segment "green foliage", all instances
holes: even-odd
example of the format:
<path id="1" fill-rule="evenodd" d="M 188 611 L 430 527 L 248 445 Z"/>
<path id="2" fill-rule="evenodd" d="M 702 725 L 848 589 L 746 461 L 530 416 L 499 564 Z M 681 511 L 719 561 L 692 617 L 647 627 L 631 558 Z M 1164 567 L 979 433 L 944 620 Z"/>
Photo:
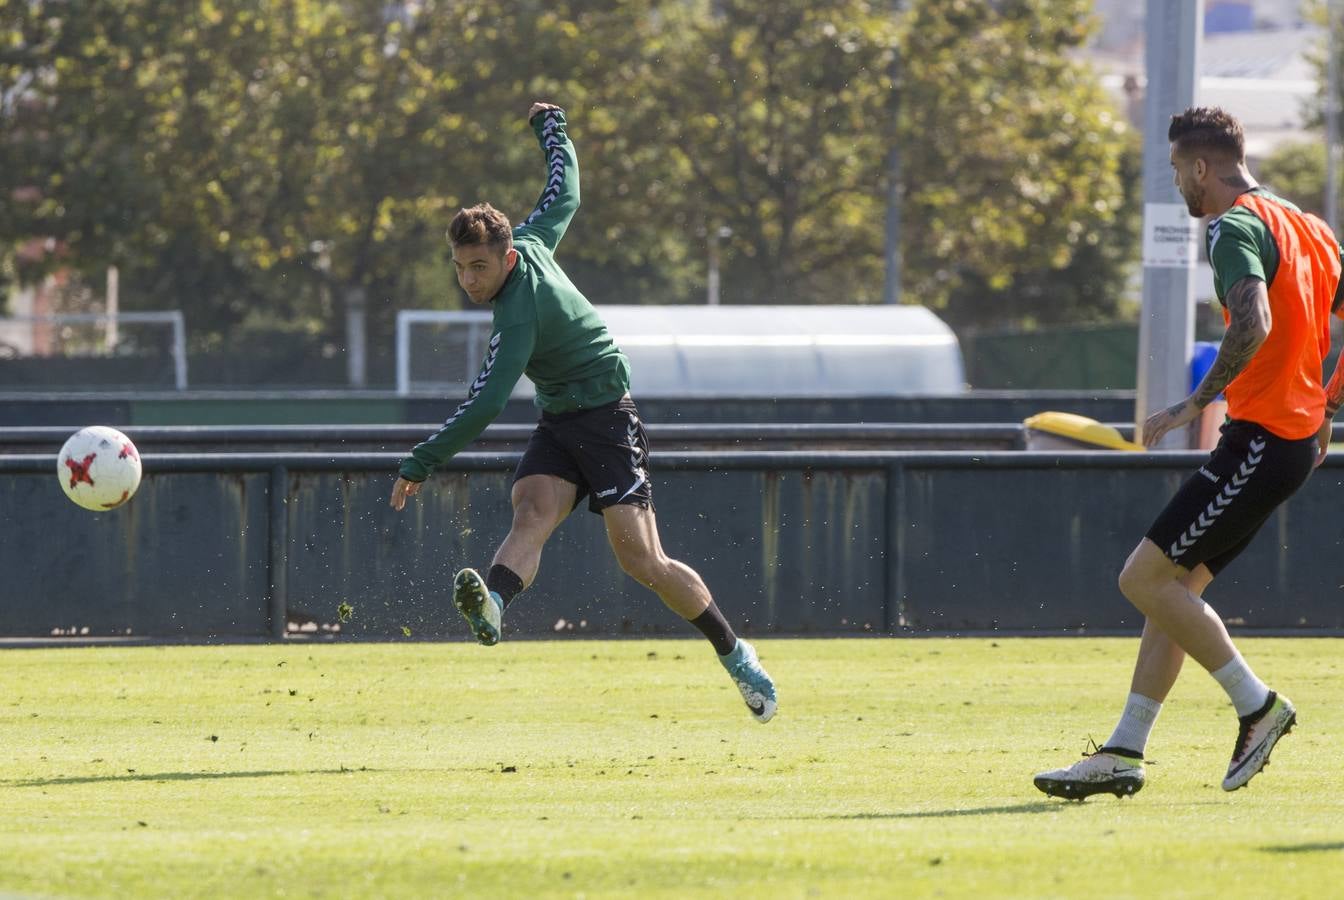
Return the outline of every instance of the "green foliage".
<path id="1" fill-rule="evenodd" d="M 30 9 L 28 70 L 53 73 L 22 108 L 15 146 L 26 164 L 10 177 L 41 189 L 41 200 L 27 211 L 30 233 L 55 235 L 68 247 L 68 260 L 85 269 L 121 264 L 130 305 L 190 306 L 194 327 L 209 332 L 245 321 L 323 315 L 313 241 L 332 243 L 331 279 L 336 286 L 371 286 L 397 277 L 404 256 L 427 252 L 426 234 L 454 198 L 437 187 L 459 83 L 449 65 L 450 25 L 443 16 L 426 16 L 412 41 L 397 18 L 384 19 L 380 5 L 325 2 L 214 3 L 207 0 L 186 5 L 166 0 L 96 0 L 75 16 Z"/>
<path id="2" fill-rule="evenodd" d="M 943 311 L 951 322 L 962 327 L 1092 320 L 1111 317 L 1120 303 L 1137 244 L 1140 156 L 1137 142 L 1092 72 L 1067 54 L 1087 37 L 1090 4 L 1081 0 L 1023 0 L 1009 3 L 925 1 L 914 4 L 909 22 L 901 107 L 903 144 L 906 155 L 904 187 L 906 287 L 916 298 Z"/>
<path id="3" fill-rule="evenodd" d="M 896 141 L 902 155 L 906 297 L 941 309 L 954 323 L 997 324 L 1105 317 L 1115 311 L 1136 235 L 1124 196 L 1126 135 L 1090 73 L 1066 55 L 1087 36 L 1084 0 L 913 0 L 899 17 L 887 1 L 626 0 L 350 2 L 333 0 L 93 0 L 80 4 L 0 2 L 0 193 L 0 242 L 55 236 L 64 252 L 41 263 L 95 273 L 111 263 L 121 267 L 124 308 L 184 308 L 197 346 L 225 346 L 246 329 L 339 335 L 342 299 L 357 288 L 368 296 L 373 341 L 385 340 L 396 308 L 457 306 L 461 302 L 443 257 L 445 224 L 459 206 L 487 199 L 518 219 L 532 207 L 545 173 L 524 117 L 531 99 L 550 99 L 568 107 L 584 174 L 584 207 L 561 252 L 577 283 L 597 302 L 694 302 L 704 288 L 707 234 L 730 228 L 722 247 L 724 302 L 871 302 L 880 298 L 888 148 Z M 329 268 L 319 268 L 319 246 L 329 248 Z"/>
<path id="4" fill-rule="evenodd" d="M 1304 210 L 1324 216 L 1325 180 L 1325 148 L 1322 142 L 1299 142 L 1279 146 L 1261 162 L 1255 175 L 1266 188 L 1294 203 Z"/>
<path id="5" fill-rule="evenodd" d="M 1318 88 L 1314 97 L 1303 103 L 1303 112 L 1306 126 L 1316 128 L 1324 128 L 1327 106 L 1328 54 L 1332 41 L 1336 47 L 1344 37 L 1344 19 L 1330 22 L 1329 7 L 1336 0 L 1302 0 L 1302 15 L 1323 30 L 1321 40 L 1309 51 L 1308 60 L 1315 71 Z M 1340 67 L 1340 88 L 1344 90 L 1344 67 Z"/>
<path id="6" fill-rule="evenodd" d="M 663 17 L 645 26 L 644 52 L 632 79 L 642 87 L 632 109 L 633 132 L 664 151 L 652 160 L 656 174 L 646 201 L 656 231 L 679 236 L 685 249 L 679 254 L 701 268 L 708 233 L 726 226 L 733 232 L 724 245 L 723 293 L 731 302 L 872 302 L 881 292 L 882 165 L 890 129 L 882 123 L 891 88 L 889 72 L 898 34 L 890 3 L 843 0 L 823 4 L 802 0 L 763 4 L 741 0 L 663 4 Z"/>
<path id="7" fill-rule="evenodd" d="M 1312 141 L 1278 146 L 1259 166 L 1255 176 L 1270 189 L 1306 210 L 1323 216 L 1325 211 L 1325 143 Z M 1337 47 L 1344 38 L 1344 20 L 1332 22 L 1310 54 L 1310 60 L 1318 85 L 1317 93 L 1304 104 L 1305 124 L 1324 133 L 1329 71 L 1327 54 L 1332 43 Z M 1304 0 L 1304 14 L 1324 29 L 1328 22 L 1326 0 Z M 1344 97 L 1344 66 L 1340 66 L 1336 88 Z M 1339 199 L 1344 200 L 1344 189 Z"/>

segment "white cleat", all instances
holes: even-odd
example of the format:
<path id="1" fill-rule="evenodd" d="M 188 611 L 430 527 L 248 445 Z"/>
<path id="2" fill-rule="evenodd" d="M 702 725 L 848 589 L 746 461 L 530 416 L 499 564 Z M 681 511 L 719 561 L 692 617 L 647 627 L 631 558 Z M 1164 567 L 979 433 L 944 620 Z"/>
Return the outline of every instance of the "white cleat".
<path id="1" fill-rule="evenodd" d="M 1237 742 L 1222 786 L 1225 791 L 1234 791 L 1244 786 L 1269 763 L 1270 754 L 1279 739 L 1290 732 L 1296 721 L 1296 709 L 1288 699 L 1271 691 L 1264 707 L 1257 713 L 1241 718 Z"/>
<path id="2" fill-rule="evenodd" d="M 1145 775 L 1142 757 L 1122 748 L 1101 747 L 1089 754 L 1085 758 L 1069 767 L 1040 773 L 1034 777 L 1035 787 L 1050 796 L 1081 801 L 1094 794 L 1111 793 L 1118 797 L 1131 796 L 1144 787 Z"/>

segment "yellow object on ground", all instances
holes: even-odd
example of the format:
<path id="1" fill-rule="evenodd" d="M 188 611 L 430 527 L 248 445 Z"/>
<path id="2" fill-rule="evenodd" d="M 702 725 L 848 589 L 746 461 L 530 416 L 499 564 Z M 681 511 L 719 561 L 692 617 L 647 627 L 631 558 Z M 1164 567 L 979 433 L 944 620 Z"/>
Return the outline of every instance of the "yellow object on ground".
<path id="1" fill-rule="evenodd" d="M 1144 446 L 1123 438 L 1117 429 L 1087 417 L 1071 413 L 1047 411 L 1029 417 L 1023 423 L 1027 430 L 1027 449 L 1032 450 L 1065 449 L 1109 449 L 1135 452 L 1144 450 Z"/>

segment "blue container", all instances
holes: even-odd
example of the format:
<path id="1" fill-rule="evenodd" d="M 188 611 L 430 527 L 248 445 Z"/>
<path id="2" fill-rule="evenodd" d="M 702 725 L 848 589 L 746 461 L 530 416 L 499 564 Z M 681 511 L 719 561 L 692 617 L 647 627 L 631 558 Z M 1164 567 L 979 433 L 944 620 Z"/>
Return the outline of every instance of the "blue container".
<path id="1" fill-rule="evenodd" d="M 1254 4 L 1249 2 L 1213 2 L 1206 8 L 1204 20 L 1204 34 L 1212 34 L 1245 32 L 1253 30 L 1255 26 L 1254 15 Z"/>
<path id="2" fill-rule="evenodd" d="M 1190 393 L 1193 394 L 1211 367 L 1217 355 L 1220 346 L 1218 342 L 1198 341 L 1193 344 L 1190 366 Z M 1216 399 L 1220 399 L 1224 396 L 1220 394 Z"/>

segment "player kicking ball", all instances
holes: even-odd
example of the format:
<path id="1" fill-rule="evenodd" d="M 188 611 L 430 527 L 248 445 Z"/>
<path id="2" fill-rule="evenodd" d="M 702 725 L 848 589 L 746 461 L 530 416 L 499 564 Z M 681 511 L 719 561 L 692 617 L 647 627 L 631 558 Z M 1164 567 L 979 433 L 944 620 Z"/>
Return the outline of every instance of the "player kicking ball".
<path id="1" fill-rule="evenodd" d="M 1141 439 L 1151 447 L 1172 430 L 1192 423 L 1210 401 L 1226 390 L 1229 418 L 1209 459 L 1182 486 L 1126 561 L 1119 580 L 1121 591 L 1146 617 L 1129 695 L 1116 728 L 1104 746 L 1074 765 L 1035 775 L 1035 786 L 1049 795 L 1079 800 L 1100 792 L 1131 796 L 1145 785 L 1144 754 L 1151 729 L 1187 655 L 1193 657 L 1225 690 L 1240 720 L 1236 741 L 1221 787 L 1228 792 L 1242 788 L 1269 763 L 1271 752 L 1297 721 L 1294 705 L 1259 679 L 1231 641 L 1221 618 L 1201 597 L 1216 575 L 1243 551 L 1276 508 L 1300 487 L 1326 456 L 1334 416 L 1344 398 L 1344 368 L 1337 366 L 1328 386 L 1321 387 L 1322 364 L 1329 347 L 1330 316 L 1340 308 L 1341 248 L 1326 224 L 1258 186 L 1245 167 L 1243 126 L 1220 108 L 1196 108 L 1173 117 L 1168 133 L 1175 181 L 1193 217 L 1211 216 L 1205 241 L 1228 326 L 1214 365 L 1191 397 L 1146 419 Z"/>
<path id="2" fill-rule="evenodd" d="M 537 576 L 542 548 L 551 533 L 586 496 L 590 510 L 603 516 L 610 544 L 623 570 L 659 595 L 664 603 L 706 635 L 757 722 L 768 722 L 776 712 L 776 690 L 749 643 L 736 637 L 697 572 L 663 552 L 653 508 L 646 433 L 629 394 L 629 365 L 594 307 L 570 282 L 552 256 L 580 204 L 577 157 L 567 135 L 565 113 L 557 106 L 536 102 L 527 114 L 543 150 L 548 178 L 536 207 L 522 224 L 513 228 L 503 214 L 486 203 L 458 212 L 448 231 L 458 282 L 473 303 L 493 308 L 493 328 L 482 368 L 465 399 L 443 425 L 404 459 L 390 497 L 390 506 L 400 511 L 434 470 L 462 449 L 501 413 L 518 379 L 526 374 L 534 384 L 541 417 L 515 473 L 512 490 L 513 524 L 484 579 L 473 569 L 463 569 L 454 580 L 454 602 L 481 645 L 498 643 L 504 610 Z"/>

